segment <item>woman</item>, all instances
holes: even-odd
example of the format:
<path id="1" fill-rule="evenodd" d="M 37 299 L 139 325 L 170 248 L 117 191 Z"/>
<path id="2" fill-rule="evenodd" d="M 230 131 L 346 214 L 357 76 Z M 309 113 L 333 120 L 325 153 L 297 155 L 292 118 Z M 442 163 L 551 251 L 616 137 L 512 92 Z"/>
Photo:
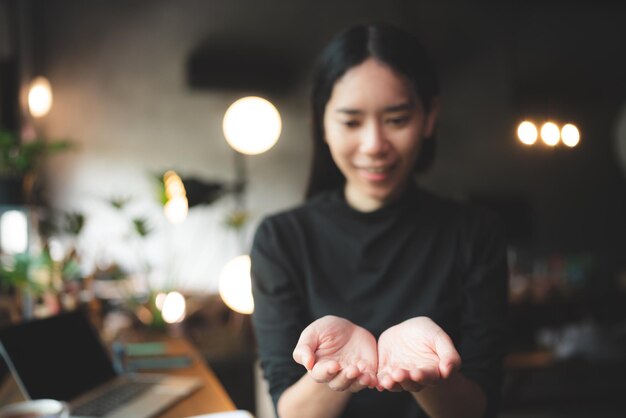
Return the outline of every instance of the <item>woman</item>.
<path id="1" fill-rule="evenodd" d="M 437 196 L 416 186 L 413 175 L 427 168 L 434 155 L 434 136 L 439 107 L 437 78 L 423 48 L 410 34 L 386 25 L 357 25 L 339 34 L 323 52 L 316 69 L 312 91 L 314 158 L 305 204 L 264 219 L 256 233 L 251 254 L 255 312 L 253 319 L 262 366 L 279 417 L 438 417 L 493 416 L 497 408 L 504 343 L 507 278 L 505 243 L 494 219 L 487 213 Z"/>

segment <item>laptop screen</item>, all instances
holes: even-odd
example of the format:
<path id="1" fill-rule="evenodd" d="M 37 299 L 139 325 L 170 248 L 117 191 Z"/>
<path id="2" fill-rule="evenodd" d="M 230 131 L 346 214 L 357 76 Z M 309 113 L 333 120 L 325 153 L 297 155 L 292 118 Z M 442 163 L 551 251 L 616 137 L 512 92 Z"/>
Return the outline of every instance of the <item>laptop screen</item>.
<path id="1" fill-rule="evenodd" d="M 68 401 L 90 389 L 109 380 L 116 375 L 107 351 L 100 341 L 98 333 L 91 325 L 84 313 L 80 311 L 74 311 L 40 319 L 25 322 L 0 330 L 0 343 L 14 369 L 29 397 L 33 399 L 46 398 Z"/>

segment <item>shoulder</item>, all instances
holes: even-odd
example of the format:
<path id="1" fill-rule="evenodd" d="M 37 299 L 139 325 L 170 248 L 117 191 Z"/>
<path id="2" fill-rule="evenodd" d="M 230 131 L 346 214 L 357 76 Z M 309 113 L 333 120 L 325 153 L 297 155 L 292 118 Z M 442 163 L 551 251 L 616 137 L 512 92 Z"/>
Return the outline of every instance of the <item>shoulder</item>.
<path id="1" fill-rule="evenodd" d="M 326 195 L 312 198 L 300 204 L 281 210 L 269 213 L 262 218 L 259 223 L 254 234 L 254 243 L 256 244 L 268 241 L 292 242 L 295 237 L 306 233 L 306 231 L 310 231 L 311 227 L 317 223 L 318 215 L 329 203 Z"/>
<path id="2" fill-rule="evenodd" d="M 262 218 L 257 228 L 257 233 L 280 229 L 291 228 L 308 222 L 320 212 L 325 210 L 332 205 L 332 199 L 329 193 L 323 193 L 307 200 L 297 205 L 281 210 L 269 213 Z"/>

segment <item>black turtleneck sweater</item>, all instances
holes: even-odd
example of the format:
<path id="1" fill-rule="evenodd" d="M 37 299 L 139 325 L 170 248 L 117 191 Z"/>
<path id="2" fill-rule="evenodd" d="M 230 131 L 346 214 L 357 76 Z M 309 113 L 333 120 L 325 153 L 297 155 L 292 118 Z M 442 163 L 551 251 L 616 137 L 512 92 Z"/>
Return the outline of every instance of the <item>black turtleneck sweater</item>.
<path id="1" fill-rule="evenodd" d="M 480 385 L 488 399 L 488 416 L 494 416 L 499 400 L 502 358 L 505 352 L 505 328 L 507 297 L 506 245 L 501 228 L 491 213 L 442 198 L 422 189 L 411 187 L 399 200 L 376 211 L 364 213 L 349 207 L 340 190 L 322 194 L 293 209 L 267 217 L 257 228 L 252 249 L 252 287 L 255 304 L 253 320 L 261 363 L 275 406 L 282 392 L 298 380 L 307 370 L 293 361 L 292 352 L 303 329 L 314 320 L 329 314 L 343 317 L 367 329 L 377 338 L 384 330 L 409 318 L 420 316 L 430 317 L 451 336 L 462 359 L 462 373 Z M 407 392 L 391 393 L 365 389 L 352 396 L 342 417 L 377 417 L 412 418 L 426 416 L 412 396 Z"/>

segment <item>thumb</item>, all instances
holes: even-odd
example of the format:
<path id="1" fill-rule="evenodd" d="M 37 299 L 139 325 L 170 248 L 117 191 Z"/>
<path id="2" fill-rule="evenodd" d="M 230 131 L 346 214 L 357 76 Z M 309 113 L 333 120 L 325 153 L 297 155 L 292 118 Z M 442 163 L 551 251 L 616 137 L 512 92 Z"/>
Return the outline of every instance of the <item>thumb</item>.
<path id="1" fill-rule="evenodd" d="M 310 326 L 303 331 L 293 352 L 293 357 L 296 362 L 304 366 L 309 371 L 312 369 L 315 363 L 315 352 L 319 344 L 318 333 Z"/>
<path id="2" fill-rule="evenodd" d="M 445 332 L 441 331 L 436 338 L 435 345 L 439 359 L 439 371 L 442 378 L 449 378 L 454 372 L 460 368 L 461 362 L 461 358 L 452 341 L 448 335 Z"/>
<path id="3" fill-rule="evenodd" d="M 298 363 L 304 366 L 309 372 L 313 367 L 315 362 L 315 358 L 314 353 L 310 346 L 303 344 L 299 343 L 296 347 L 293 352 L 293 359 Z"/>

